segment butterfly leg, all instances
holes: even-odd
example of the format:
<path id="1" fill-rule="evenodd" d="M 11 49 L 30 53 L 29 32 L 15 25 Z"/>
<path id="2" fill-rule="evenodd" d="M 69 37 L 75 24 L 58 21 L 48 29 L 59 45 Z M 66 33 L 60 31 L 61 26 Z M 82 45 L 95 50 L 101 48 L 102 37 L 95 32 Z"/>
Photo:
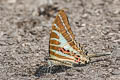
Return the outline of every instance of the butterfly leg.
<path id="1" fill-rule="evenodd" d="M 64 71 L 65 71 L 65 67 L 64 69 L 63 65 L 61 65 L 61 69 Z"/>

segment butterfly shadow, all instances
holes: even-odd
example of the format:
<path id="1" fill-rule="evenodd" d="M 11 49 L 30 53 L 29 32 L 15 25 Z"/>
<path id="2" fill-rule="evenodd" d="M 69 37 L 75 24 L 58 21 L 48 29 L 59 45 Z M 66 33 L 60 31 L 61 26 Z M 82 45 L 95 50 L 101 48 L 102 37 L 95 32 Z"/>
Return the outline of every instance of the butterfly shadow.
<path id="1" fill-rule="evenodd" d="M 52 74 L 64 72 L 68 69 L 72 68 L 70 67 L 69 67 L 61 65 L 54 66 L 50 67 L 47 65 L 42 65 L 44 66 L 40 66 L 37 70 L 36 68 L 36 71 L 34 75 L 37 77 L 44 76 L 46 74 L 50 74 L 48 73 Z"/>

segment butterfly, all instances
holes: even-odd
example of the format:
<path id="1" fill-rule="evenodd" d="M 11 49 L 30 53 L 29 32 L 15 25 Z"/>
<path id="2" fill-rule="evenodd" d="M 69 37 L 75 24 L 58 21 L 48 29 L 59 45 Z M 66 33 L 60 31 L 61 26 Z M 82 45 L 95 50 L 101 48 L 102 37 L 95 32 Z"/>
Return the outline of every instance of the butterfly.
<path id="1" fill-rule="evenodd" d="M 89 53 L 85 50 L 84 50 L 82 46 L 78 46 L 77 42 L 75 41 L 75 37 L 72 31 L 69 23 L 68 18 L 65 12 L 63 11 L 65 10 L 60 10 L 57 15 L 52 25 L 52 28 L 50 33 L 49 48 L 49 57 L 47 58 L 48 60 L 48 64 L 52 66 L 53 65 L 62 65 L 70 67 L 74 67 L 75 65 L 86 64 L 90 62 L 90 58 L 93 57 L 100 56 L 102 55 L 91 54 L 87 54 Z"/>

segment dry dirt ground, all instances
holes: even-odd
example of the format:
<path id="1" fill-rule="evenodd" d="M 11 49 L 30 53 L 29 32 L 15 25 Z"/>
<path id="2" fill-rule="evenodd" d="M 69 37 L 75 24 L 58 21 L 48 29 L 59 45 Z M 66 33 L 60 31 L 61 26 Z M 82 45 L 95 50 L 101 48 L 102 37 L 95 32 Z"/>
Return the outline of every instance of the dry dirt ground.
<path id="1" fill-rule="evenodd" d="M 0 80 L 120 80 L 120 0 L 0 0 Z M 68 69 L 65 71 L 57 72 L 53 74 L 51 73 L 46 73 L 42 76 L 41 73 L 45 73 L 40 71 L 42 64 L 43 66 L 44 57 L 48 55 L 49 39 L 49 34 L 51 27 L 51 25 L 55 17 L 55 16 L 59 9 L 63 9 L 64 8 L 68 16 L 72 30 L 76 37 L 77 42 L 79 42 L 84 45 L 87 50 L 91 53 L 97 53 L 95 54 L 103 53 L 105 54 L 108 53 L 112 54 L 108 56 L 104 56 L 92 59 L 92 63 L 85 65 L 87 66 L 75 67 L 75 69 Z M 61 70 L 61 68 L 58 69 Z"/>

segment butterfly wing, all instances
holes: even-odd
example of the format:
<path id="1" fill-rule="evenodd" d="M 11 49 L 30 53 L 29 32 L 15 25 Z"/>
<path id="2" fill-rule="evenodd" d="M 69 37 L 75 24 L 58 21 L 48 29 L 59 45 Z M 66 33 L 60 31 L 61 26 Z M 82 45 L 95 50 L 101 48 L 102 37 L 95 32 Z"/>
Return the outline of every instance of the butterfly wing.
<path id="1" fill-rule="evenodd" d="M 56 18 L 52 25 L 52 29 L 50 34 L 49 49 L 50 47 L 49 52 L 49 54 L 51 59 L 54 60 L 58 61 L 63 64 L 64 63 L 68 64 L 77 63 L 75 62 L 75 58 L 76 57 L 72 56 L 72 53 L 80 54 L 76 51 L 80 49 L 78 48 L 76 43 L 74 39 L 75 39 L 75 38 L 69 24 L 67 16 L 64 11 L 65 10 L 60 10 L 57 16 L 56 17 Z"/>

